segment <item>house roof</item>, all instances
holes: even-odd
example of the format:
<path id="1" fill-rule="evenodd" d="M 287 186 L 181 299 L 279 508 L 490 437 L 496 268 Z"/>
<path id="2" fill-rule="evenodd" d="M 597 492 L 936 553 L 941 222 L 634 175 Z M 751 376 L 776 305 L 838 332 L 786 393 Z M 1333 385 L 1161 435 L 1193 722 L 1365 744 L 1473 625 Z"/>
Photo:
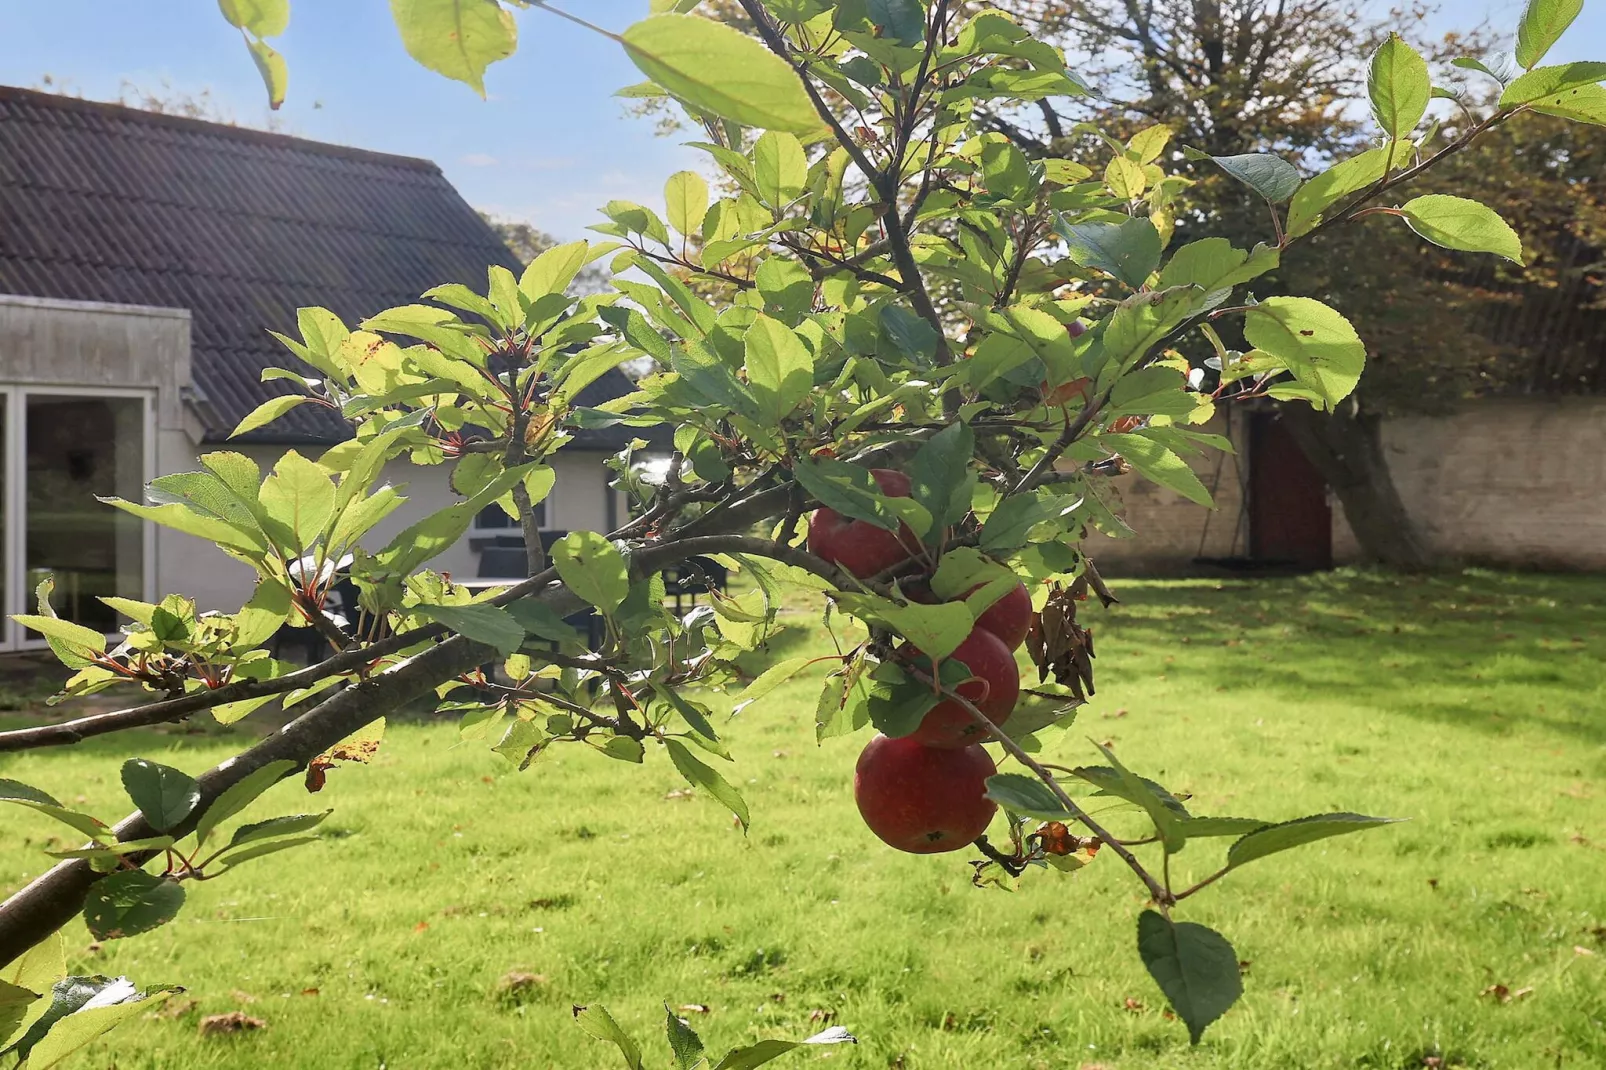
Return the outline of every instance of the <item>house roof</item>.
<path id="1" fill-rule="evenodd" d="M 460 196 L 433 162 L 9 87 L 0 87 L 0 292 L 42 297 L 189 309 L 192 319 L 192 378 L 207 403 L 197 407 L 211 438 L 222 438 L 257 404 L 289 389 L 284 383 L 259 381 L 263 368 L 298 363 L 268 332 L 269 328 L 295 335 L 295 309 L 323 305 L 351 324 L 448 281 L 483 286 L 488 264 L 519 268 L 496 234 Z M 334 442 L 349 436 L 349 428 L 333 412 L 303 405 L 250 437 L 257 442 Z M 580 399 L 591 406 L 633 389 L 627 377 L 616 373 L 593 384 Z M 576 446 L 619 449 L 632 436 L 629 427 L 577 433 Z"/>

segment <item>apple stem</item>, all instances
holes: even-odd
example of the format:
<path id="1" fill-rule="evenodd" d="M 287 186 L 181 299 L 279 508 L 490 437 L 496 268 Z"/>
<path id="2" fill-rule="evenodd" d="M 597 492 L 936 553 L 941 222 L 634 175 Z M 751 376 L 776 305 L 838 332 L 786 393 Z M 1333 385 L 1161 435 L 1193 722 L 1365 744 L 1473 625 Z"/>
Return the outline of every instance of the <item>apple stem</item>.
<path id="1" fill-rule="evenodd" d="M 1029 754 L 967 699 L 912 667 L 909 671 L 917 678 L 925 679 L 947 698 L 959 704 L 1008 753 L 1042 780 L 1070 816 L 1089 830 L 1122 859 L 1143 882 L 1155 903 L 1167 908 L 1175 902 L 1175 896 L 1147 870 L 1126 845 L 1106 830 L 1068 795 L 1051 772 Z"/>

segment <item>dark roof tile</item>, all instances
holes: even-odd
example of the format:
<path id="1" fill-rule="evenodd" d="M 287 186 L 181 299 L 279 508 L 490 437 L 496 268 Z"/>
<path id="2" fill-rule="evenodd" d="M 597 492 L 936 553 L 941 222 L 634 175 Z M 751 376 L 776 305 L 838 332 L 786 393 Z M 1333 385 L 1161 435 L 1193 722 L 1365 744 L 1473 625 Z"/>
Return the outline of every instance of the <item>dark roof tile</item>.
<path id="1" fill-rule="evenodd" d="M 294 332 L 297 307 L 324 304 L 350 324 L 447 281 L 483 286 L 487 264 L 518 268 L 507 249 L 430 162 L 0 86 L 0 292 L 55 298 L 186 308 L 192 313 L 193 378 L 218 415 L 210 434 L 221 438 L 254 406 L 287 388 L 258 381 L 263 367 L 295 362 L 266 331 Z M 259 440 L 335 442 L 349 434 L 345 424 L 328 411 L 304 405 L 259 433 Z M 629 428 L 577 434 L 576 445 L 617 450 L 633 435 Z M 581 395 L 593 405 L 631 390 L 629 379 L 615 373 Z"/>

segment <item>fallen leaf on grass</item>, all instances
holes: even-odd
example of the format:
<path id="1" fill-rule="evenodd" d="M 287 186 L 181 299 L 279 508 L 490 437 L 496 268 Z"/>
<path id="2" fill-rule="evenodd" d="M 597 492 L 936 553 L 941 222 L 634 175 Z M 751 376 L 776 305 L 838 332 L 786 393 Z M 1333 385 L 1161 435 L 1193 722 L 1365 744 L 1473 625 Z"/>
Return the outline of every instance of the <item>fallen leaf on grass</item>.
<path id="1" fill-rule="evenodd" d="M 1132 1013 L 1140 1013 L 1145 1009 L 1145 1005 L 1138 999 L 1131 997 L 1126 997 L 1123 1004 L 1125 1010 Z"/>
<path id="2" fill-rule="evenodd" d="M 1502 1004 L 1510 1003 L 1526 997 L 1532 994 L 1534 990 L 1531 986 L 1513 990 L 1503 983 L 1495 983 L 1487 987 L 1480 992 L 1480 996 L 1489 997 Z"/>
<path id="3" fill-rule="evenodd" d="M 199 1005 L 199 1001 L 194 999 L 186 999 L 182 1000 L 169 1000 L 161 1008 L 155 1012 L 155 1017 L 159 1019 L 173 1019 L 181 1017 L 196 1009 Z"/>
<path id="4" fill-rule="evenodd" d="M 235 1011 L 230 1013 L 208 1016 L 201 1019 L 198 1028 L 198 1035 L 203 1038 L 213 1036 L 233 1035 L 267 1028 L 268 1023 L 263 1019 L 248 1015 L 242 1012 Z"/>

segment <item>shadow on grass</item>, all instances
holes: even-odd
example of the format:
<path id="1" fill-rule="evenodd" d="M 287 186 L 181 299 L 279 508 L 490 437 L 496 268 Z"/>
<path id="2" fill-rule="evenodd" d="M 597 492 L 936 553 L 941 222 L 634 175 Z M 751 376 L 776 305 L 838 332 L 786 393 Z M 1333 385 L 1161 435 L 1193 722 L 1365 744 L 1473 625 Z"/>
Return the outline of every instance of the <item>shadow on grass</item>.
<path id="1" fill-rule="evenodd" d="M 1122 602 L 1107 612 L 1086 614 L 1099 633 L 1101 658 L 1114 670 L 1127 665 L 1134 650 L 1147 659 L 1184 659 L 1189 681 L 1218 690 L 1267 692 L 1298 702 L 1328 694 L 1373 706 L 1381 713 L 1406 715 L 1503 734 L 1526 722 L 1597 743 L 1606 742 L 1606 720 L 1595 701 L 1606 686 L 1606 577 L 1495 573 L 1480 570 L 1421 576 L 1343 570 L 1288 579 L 1129 582 L 1115 585 Z"/>

